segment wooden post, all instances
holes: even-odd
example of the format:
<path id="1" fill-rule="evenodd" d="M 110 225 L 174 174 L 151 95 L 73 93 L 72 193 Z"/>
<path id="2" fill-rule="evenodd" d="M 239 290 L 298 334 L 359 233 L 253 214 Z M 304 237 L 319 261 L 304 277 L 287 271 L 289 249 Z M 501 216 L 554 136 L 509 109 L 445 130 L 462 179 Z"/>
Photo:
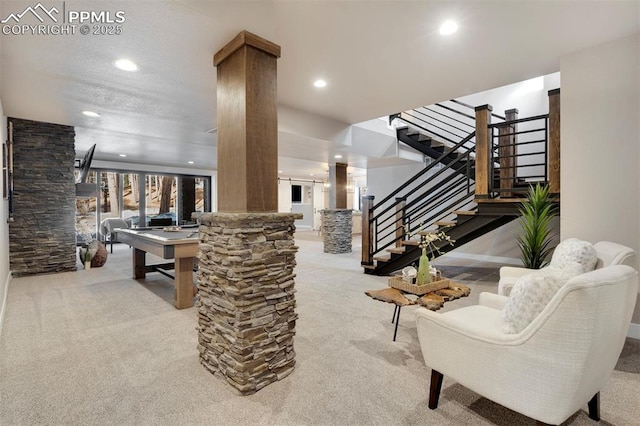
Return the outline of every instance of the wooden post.
<path id="1" fill-rule="evenodd" d="M 499 189 L 512 189 L 517 179 L 517 158 L 514 156 L 517 154 L 516 139 L 517 124 L 513 123 L 499 128 L 499 157 L 500 169 L 499 178 Z M 505 111 L 506 122 L 512 121 L 518 119 L 518 111 L 516 108 Z M 511 191 L 500 191 L 501 197 L 513 197 L 515 194 Z"/>
<path id="2" fill-rule="evenodd" d="M 343 163 L 337 163 L 334 165 L 330 165 L 329 170 L 330 187 L 329 196 L 329 209 L 347 209 L 347 164 Z"/>
<path id="3" fill-rule="evenodd" d="M 560 196 L 560 162 L 561 158 L 560 145 L 561 130 L 560 125 L 560 89 L 556 89 L 548 91 L 549 105 L 549 135 L 548 168 L 549 191 L 551 196 Z"/>
<path id="4" fill-rule="evenodd" d="M 185 222 L 191 221 L 191 216 L 196 210 L 196 191 L 195 178 L 191 177 L 182 177 L 179 179 L 180 191 L 180 201 L 179 205 L 180 207 L 178 219 Z"/>
<path id="5" fill-rule="evenodd" d="M 373 206 L 374 196 L 362 196 L 362 256 L 361 265 L 373 265 L 373 257 L 372 253 L 373 249 L 373 234 L 374 236 L 373 224 L 370 224 L 370 219 L 373 213 L 372 208 Z"/>
<path id="6" fill-rule="evenodd" d="M 175 291 L 174 303 L 176 308 L 181 309 L 192 307 L 194 294 L 193 289 L 193 257 L 175 258 L 174 270 L 175 278 L 174 277 Z"/>
<path id="7" fill-rule="evenodd" d="M 403 245 L 402 243 L 405 239 L 405 231 L 404 227 L 405 223 L 404 218 L 404 212 L 406 204 L 406 197 L 396 197 L 396 224 L 395 222 L 396 229 L 396 247 L 402 247 Z"/>
<path id="8" fill-rule="evenodd" d="M 491 116 L 492 106 L 488 105 L 479 106 L 475 108 L 476 116 L 476 147 L 475 170 L 475 198 L 489 198 L 489 183 L 492 178 L 490 175 L 491 171 L 490 163 L 491 153 L 491 136 L 489 126 L 491 123 Z"/>
<path id="9" fill-rule="evenodd" d="M 280 46 L 246 31 L 242 31 L 230 42 L 214 55 L 214 64 L 217 68 L 218 186 L 218 208 L 220 212 L 276 212 L 278 207 L 277 176 L 277 75 L 276 61 L 280 54 Z"/>

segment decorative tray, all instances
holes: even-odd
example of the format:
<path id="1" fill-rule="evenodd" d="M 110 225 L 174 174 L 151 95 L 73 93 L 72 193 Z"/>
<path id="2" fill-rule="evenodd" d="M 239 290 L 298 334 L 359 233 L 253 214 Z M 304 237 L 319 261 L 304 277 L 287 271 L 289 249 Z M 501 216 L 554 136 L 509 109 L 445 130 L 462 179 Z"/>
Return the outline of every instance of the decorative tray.
<path id="1" fill-rule="evenodd" d="M 393 276 L 389 278 L 389 286 L 405 292 L 417 295 L 421 295 L 435 291 L 447 288 L 449 287 L 449 280 L 439 276 L 431 275 L 431 283 L 420 285 L 404 282 L 402 276 Z"/>

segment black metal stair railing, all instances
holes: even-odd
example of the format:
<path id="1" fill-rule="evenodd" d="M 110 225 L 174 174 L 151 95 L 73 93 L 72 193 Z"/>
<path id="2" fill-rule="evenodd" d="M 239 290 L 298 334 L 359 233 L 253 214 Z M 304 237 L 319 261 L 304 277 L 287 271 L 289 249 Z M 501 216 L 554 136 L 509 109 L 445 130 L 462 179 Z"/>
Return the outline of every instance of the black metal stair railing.
<path id="1" fill-rule="evenodd" d="M 442 155 L 386 197 L 372 207 L 369 224 L 373 236 L 370 256 L 374 256 L 392 245 L 397 245 L 399 241 L 405 238 L 405 226 L 408 226 L 410 233 L 416 233 L 420 228 L 427 229 L 435 222 L 446 218 L 455 210 L 472 202 L 474 195 L 474 182 L 471 167 L 471 157 L 475 150 L 475 145 L 468 143 L 476 136 L 474 131 L 449 148 L 445 149 Z M 457 158 L 449 162 L 447 167 L 442 167 L 442 161 L 453 153 L 457 153 Z M 465 173 L 456 173 L 456 169 L 465 169 Z"/>
<path id="2" fill-rule="evenodd" d="M 427 135 L 434 137 L 437 141 L 451 144 L 455 144 L 470 133 L 475 131 L 475 108 L 469 105 L 454 99 L 428 106 L 421 107 L 391 116 L 399 119 L 410 126 L 419 129 Z M 500 122 L 504 121 L 505 117 L 492 113 L 492 117 L 496 118 Z M 475 143 L 471 139 L 467 145 L 469 147 Z"/>
<path id="3" fill-rule="evenodd" d="M 548 182 L 549 158 L 549 142 L 548 138 L 549 130 L 549 114 L 512 120 L 489 125 L 492 141 L 491 159 L 490 163 L 492 176 L 497 176 L 490 183 L 489 191 L 492 197 L 517 196 L 527 192 L 530 184 L 537 182 L 544 183 Z"/>
<path id="4" fill-rule="evenodd" d="M 456 100 L 452 100 L 389 116 L 390 120 L 397 119 L 406 127 L 398 127 L 398 140 L 434 159 L 426 167 L 390 194 L 377 203 L 367 208 L 367 219 L 363 225 L 368 228 L 366 240 L 363 233 L 363 265 L 373 265 L 374 256 L 391 246 L 401 246 L 403 240 L 421 230 L 432 230 L 439 222 L 448 221 L 456 210 L 475 210 L 475 164 L 476 150 L 475 115 L 466 109 L 476 112 L 473 107 Z M 513 110 L 508 110 L 509 120 L 496 114 L 490 115 L 498 121 L 489 125 L 489 155 L 485 160 L 489 162 L 488 197 L 516 197 L 527 190 L 531 182 L 547 182 L 549 177 L 549 114 L 520 119 L 514 118 Z M 513 219 L 502 215 L 489 215 L 485 222 L 474 221 L 476 228 L 460 229 L 462 240 L 476 237 L 479 229 L 492 229 Z M 390 261 L 378 265 L 375 269 L 386 273 L 406 262 L 416 250 L 408 247 L 401 258 L 396 250 Z M 463 222 L 463 227 L 473 222 L 468 220 Z M 458 227 L 454 227 L 451 232 L 455 233 Z"/>

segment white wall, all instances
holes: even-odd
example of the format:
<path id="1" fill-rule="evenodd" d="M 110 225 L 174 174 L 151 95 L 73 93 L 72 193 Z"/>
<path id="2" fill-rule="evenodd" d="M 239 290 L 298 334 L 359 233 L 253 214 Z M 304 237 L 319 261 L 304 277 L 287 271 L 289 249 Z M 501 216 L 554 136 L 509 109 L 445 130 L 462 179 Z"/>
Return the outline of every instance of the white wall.
<path id="1" fill-rule="evenodd" d="M 595 242 L 599 240 L 610 240 L 627 245 L 640 253 L 640 85 L 639 71 L 640 33 L 630 37 L 565 56 L 560 61 L 562 78 L 561 103 L 561 238 L 576 237 Z M 633 322 L 640 325 L 640 299 L 636 306 Z M 640 265 L 640 254 L 631 263 L 637 270 Z"/>
<path id="2" fill-rule="evenodd" d="M 322 191 L 323 183 L 318 181 L 313 182 L 308 180 L 297 180 L 293 178 L 280 178 L 278 184 L 278 212 L 291 212 L 303 214 L 303 220 L 296 220 L 296 227 L 303 229 L 319 229 L 321 224 L 319 211 L 325 208 L 325 193 Z M 302 196 L 302 203 L 292 204 L 292 192 L 291 185 L 299 185 L 303 187 Z"/>
<path id="3" fill-rule="evenodd" d="M 380 201 L 405 182 L 411 177 L 420 171 L 425 167 L 424 163 L 418 162 L 412 164 L 397 166 L 373 168 L 367 169 L 367 196 L 375 196 L 374 204 Z"/>
<path id="4" fill-rule="evenodd" d="M 519 118 L 525 118 L 548 113 L 548 91 L 554 89 L 560 88 L 560 72 L 551 74 L 522 82 L 512 84 L 487 91 L 459 98 L 459 100 L 475 107 L 481 105 L 488 104 L 493 107 L 493 113 L 500 115 L 504 115 L 505 110 L 516 108 L 519 110 Z"/>
<path id="5" fill-rule="evenodd" d="M 9 237 L 7 220 L 8 216 L 8 202 L 5 198 L 0 201 L 0 291 L 0 336 L 2 331 L 2 326 L 6 305 L 6 300 L 10 278 L 11 278 L 9 266 Z M 2 103 L 0 98 L 0 139 L 3 144 L 7 139 L 7 120 L 3 112 Z M 0 185 L 4 183 L 4 174 L 0 172 Z"/>

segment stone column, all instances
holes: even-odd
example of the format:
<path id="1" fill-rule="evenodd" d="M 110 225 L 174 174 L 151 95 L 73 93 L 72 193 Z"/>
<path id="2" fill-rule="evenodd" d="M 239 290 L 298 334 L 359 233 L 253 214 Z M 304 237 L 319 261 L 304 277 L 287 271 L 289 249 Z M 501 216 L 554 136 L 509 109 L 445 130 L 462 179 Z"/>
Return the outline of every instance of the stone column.
<path id="1" fill-rule="evenodd" d="M 297 315 L 295 311 L 294 280 L 295 254 L 298 248 L 294 243 L 294 221 L 302 215 L 283 213 L 215 213 L 199 215 L 200 229 L 200 246 L 198 280 L 198 346 L 201 364 L 216 376 L 224 380 L 242 394 L 251 394 L 271 383 L 288 376 L 293 370 L 295 363 L 293 340 Z"/>
<path id="2" fill-rule="evenodd" d="M 321 210 L 322 220 L 322 230 L 324 246 L 324 252 L 333 254 L 344 253 L 348 253 L 352 251 L 352 216 L 353 214 L 351 209 L 327 209 Z"/>
<path id="3" fill-rule="evenodd" d="M 295 311 L 294 268 L 297 248 L 294 244 L 294 220 L 303 218 L 301 214 L 277 213 L 277 136 L 276 61 L 280 54 L 280 47 L 244 30 L 214 56 L 214 64 L 217 68 L 218 184 L 218 205 L 221 212 L 199 215 L 200 231 L 198 284 L 198 348 L 202 365 L 244 395 L 253 393 L 273 382 L 288 376 L 296 364 L 293 340 L 297 315 Z"/>
<path id="4" fill-rule="evenodd" d="M 75 226 L 76 190 L 74 180 L 74 144 L 75 132 L 74 127 L 8 117 L 8 121 L 12 129 L 9 140 L 12 145 L 13 165 L 12 220 L 8 226 L 9 251 L 4 255 L 9 257 L 10 268 L 14 276 L 72 271 L 76 271 L 76 243 Z"/>

